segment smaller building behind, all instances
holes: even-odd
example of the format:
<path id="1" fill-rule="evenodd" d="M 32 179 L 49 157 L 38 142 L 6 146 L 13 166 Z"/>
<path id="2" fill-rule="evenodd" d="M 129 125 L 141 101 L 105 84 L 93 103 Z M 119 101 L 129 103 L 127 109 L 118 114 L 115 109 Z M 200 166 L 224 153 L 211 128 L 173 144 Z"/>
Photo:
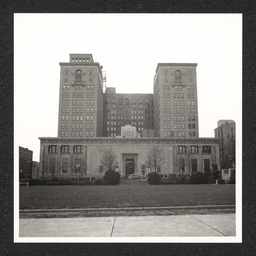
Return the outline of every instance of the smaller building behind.
<path id="1" fill-rule="evenodd" d="M 27 179 L 31 179 L 32 177 L 32 165 L 33 151 L 32 151 L 27 148 L 19 147 L 19 179 L 22 180 Z"/>
<path id="2" fill-rule="evenodd" d="M 215 134 L 215 138 L 219 138 L 220 140 L 220 153 L 221 167 L 222 169 L 231 168 L 235 167 L 235 159 L 236 131 L 236 125 L 234 121 L 232 120 L 219 120 L 217 123 L 218 127 L 214 130 Z"/>

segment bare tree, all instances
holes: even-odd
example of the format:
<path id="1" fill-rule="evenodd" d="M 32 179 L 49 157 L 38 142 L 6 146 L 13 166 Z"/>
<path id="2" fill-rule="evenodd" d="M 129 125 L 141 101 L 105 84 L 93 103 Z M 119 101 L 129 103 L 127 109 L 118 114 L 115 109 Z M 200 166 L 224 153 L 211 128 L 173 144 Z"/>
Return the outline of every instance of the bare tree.
<path id="1" fill-rule="evenodd" d="M 75 174 L 75 176 L 80 173 L 81 176 L 82 174 L 82 164 L 81 159 L 79 155 L 80 154 L 74 154 L 74 160 L 72 168 Z"/>
<path id="2" fill-rule="evenodd" d="M 101 163 L 107 170 L 115 170 L 116 164 L 116 156 L 111 148 L 108 148 L 104 150 L 102 154 Z"/>
<path id="3" fill-rule="evenodd" d="M 50 158 L 49 165 L 49 172 L 50 172 L 52 179 L 54 177 L 56 173 L 57 165 L 56 158 Z"/>
<path id="4" fill-rule="evenodd" d="M 156 145 L 149 149 L 149 150 L 147 154 L 147 158 L 146 162 L 150 167 L 150 171 L 153 167 L 155 171 L 156 173 L 157 171 L 157 167 L 161 166 L 161 165 L 164 161 L 164 157 L 163 150 L 158 147 Z"/>

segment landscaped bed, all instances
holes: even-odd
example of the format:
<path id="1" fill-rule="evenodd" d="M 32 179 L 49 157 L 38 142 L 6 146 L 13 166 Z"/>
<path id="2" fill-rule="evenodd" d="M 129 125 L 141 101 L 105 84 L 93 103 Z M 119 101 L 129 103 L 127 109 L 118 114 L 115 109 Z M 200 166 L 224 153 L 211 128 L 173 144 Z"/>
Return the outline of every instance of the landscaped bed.
<path id="1" fill-rule="evenodd" d="M 31 186 L 27 187 L 23 186 L 20 187 L 20 209 L 66 209 L 79 208 L 106 208 L 139 207 L 180 206 L 214 205 L 235 205 L 235 185 L 150 185 L 143 186 L 137 185 L 123 185 L 118 185 L 77 186 Z"/>

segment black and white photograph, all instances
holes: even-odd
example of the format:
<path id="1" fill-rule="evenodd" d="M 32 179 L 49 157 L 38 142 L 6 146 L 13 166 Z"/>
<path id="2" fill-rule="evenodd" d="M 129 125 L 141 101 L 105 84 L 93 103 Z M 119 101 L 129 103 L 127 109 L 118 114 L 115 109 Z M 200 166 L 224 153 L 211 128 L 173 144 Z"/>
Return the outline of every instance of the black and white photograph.
<path id="1" fill-rule="evenodd" d="M 64 14 L 15 13 L 14 18 L 14 243 L 56 243 L 76 242 L 85 243 L 186 243 L 242 243 L 242 14 L 81 14 Z"/>

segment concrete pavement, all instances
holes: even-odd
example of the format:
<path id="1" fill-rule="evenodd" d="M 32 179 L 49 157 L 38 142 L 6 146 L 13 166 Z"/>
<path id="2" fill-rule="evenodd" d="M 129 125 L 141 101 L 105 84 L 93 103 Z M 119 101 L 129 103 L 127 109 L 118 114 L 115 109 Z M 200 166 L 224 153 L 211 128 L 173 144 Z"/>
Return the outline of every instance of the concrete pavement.
<path id="1" fill-rule="evenodd" d="M 132 216 L 110 217 L 93 217 L 71 218 L 41 218 L 19 219 L 19 237 L 197 237 L 214 236 L 218 237 L 225 236 L 236 236 L 236 225 L 235 214 L 222 214 L 200 215 L 181 215 L 159 216 Z"/>

